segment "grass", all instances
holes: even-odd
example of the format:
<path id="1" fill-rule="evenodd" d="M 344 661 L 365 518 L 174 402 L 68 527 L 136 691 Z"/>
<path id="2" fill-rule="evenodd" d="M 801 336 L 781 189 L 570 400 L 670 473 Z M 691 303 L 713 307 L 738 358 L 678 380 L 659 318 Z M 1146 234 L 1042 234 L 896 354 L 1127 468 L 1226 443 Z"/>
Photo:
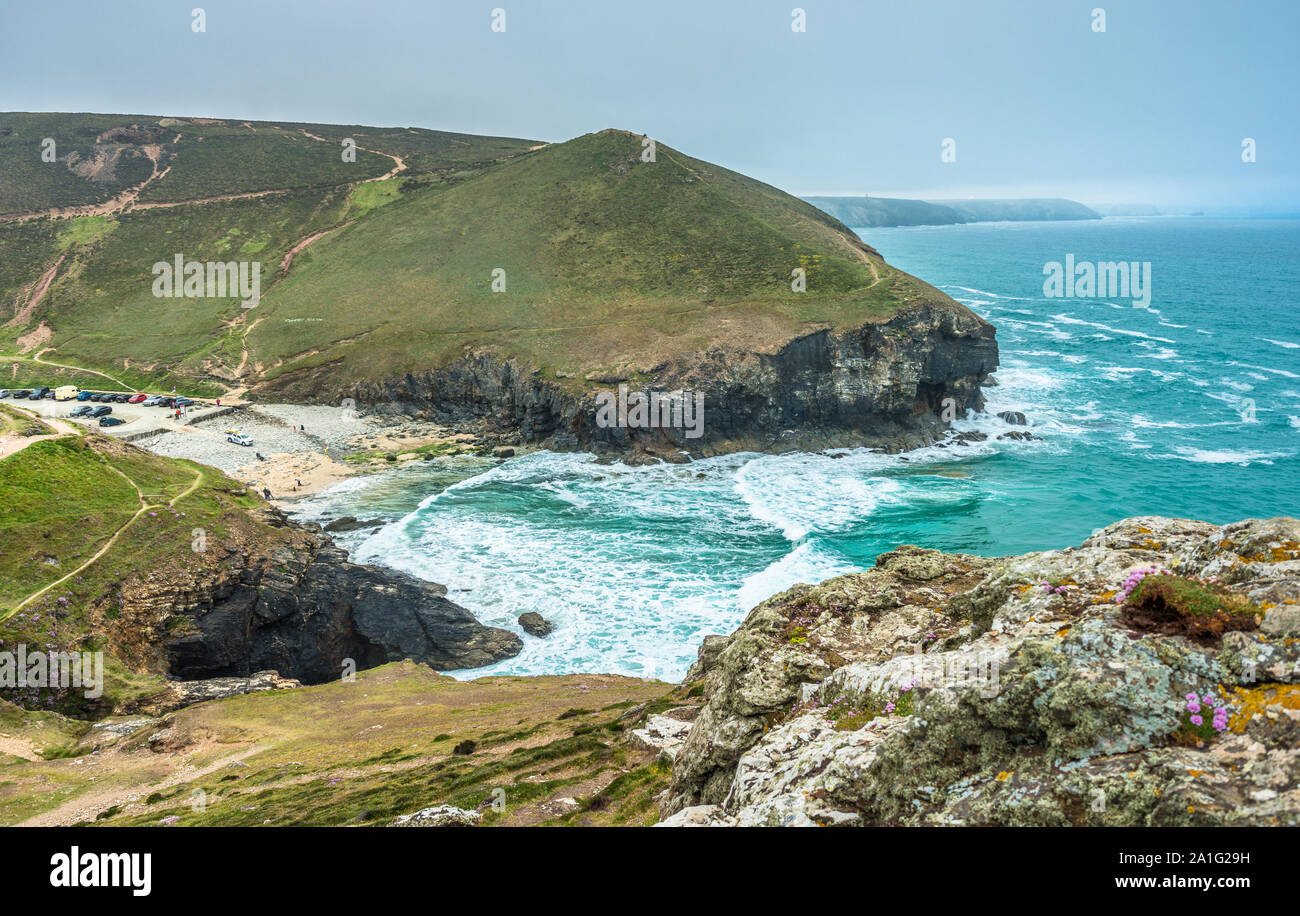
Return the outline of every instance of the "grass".
<path id="1" fill-rule="evenodd" d="M 180 253 L 197 260 L 261 260 L 264 290 L 271 283 L 285 253 L 301 239 L 397 199 L 406 180 L 413 179 L 421 186 L 441 186 L 529 148 L 531 141 L 416 130 L 237 121 L 210 122 L 135 115 L 36 114 L 0 113 L 0 213 L 101 203 L 147 178 L 153 167 L 135 153 L 148 141 L 161 147 L 166 175 L 148 184 L 139 198 L 142 206 L 223 195 L 283 191 L 262 197 L 158 209 L 137 209 L 116 216 L 0 223 L 0 317 L 10 318 L 26 300 L 24 293 L 62 253 L 67 255 L 45 300 L 26 321 L 5 326 L 0 333 L 0 356 L 18 356 L 17 338 L 43 323 L 53 331 L 54 360 L 131 376 L 137 387 L 176 387 L 194 394 L 215 394 L 242 357 L 241 337 L 248 317 L 235 299 L 159 300 L 152 295 L 152 264 Z M 72 152 L 84 159 L 125 139 L 109 132 L 133 125 L 139 129 L 112 180 L 77 177 L 65 162 L 39 163 L 40 140 L 53 136 L 61 158 Z M 407 168 L 401 180 L 366 182 L 393 169 L 394 159 L 365 149 L 382 149 L 404 158 Z M 359 145 L 355 162 L 343 162 L 341 140 L 350 136 Z"/>
<path id="2" fill-rule="evenodd" d="M 391 377 L 452 361 L 469 346 L 492 348 L 547 370 L 567 371 L 579 387 L 588 369 L 623 366 L 646 372 L 673 355 L 727 343 L 761 350 L 818 327 L 849 326 L 890 317 L 905 300 L 946 301 L 942 295 L 869 255 L 841 224 L 776 189 L 659 145 L 657 163 L 640 162 L 640 137 L 608 130 L 527 154 L 460 184 L 410 193 L 311 246 L 302 264 L 265 299 L 266 318 L 248 337 L 273 392 L 318 385 L 317 368 L 328 365 L 332 382 Z M 792 293 L 789 276 L 796 266 L 808 270 L 808 293 Z M 495 269 L 505 270 L 506 291 L 493 292 L 491 280 Z"/>
<path id="3" fill-rule="evenodd" d="M 600 701 L 591 705 L 676 703 L 668 684 L 607 675 L 492 677 L 459 682 L 407 661 L 358 673 L 357 681 L 235 697 L 179 710 L 166 721 L 100 752 L 93 786 L 60 761 L 15 763 L 0 769 L 0 823 L 12 823 L 91 791 L 106 792 L 96 824 L 151 825 L 174 816 L 180 825 L 378 825 L 428 806 L 445 803 L 482 811 L 486 825 L 645 823 L 655 818 L 654 796 L 667 785 L 668 770 L 651 755 L 625 746 L 623 725 L 609 712 L 561 716 L 578 699 Z M 166 727 L 179 754 L 162 756 L 150 749 L 149 736 Z M 579 799 L 580 810 L 564 814 L 547 812 L 541 805 L 565 795 Z M 64 787 L 36 806 L 31 801 L 37 787 Z M 454 756 L 453 744 L 474 739 L 474 753 Z M 207 806 L 194 810 L 195 790 L 201 790 Z M 186 766 L 209 771 L 185 778 Z M 158 785 L 172 775 L 182 776 L 174 785 Z M 509 710 L 510 731 L 499 727 Z"/>
<path id="4" fill-rule="evenodd" d="M 89 702 L 77 692 L 36 691 L 21 700 L 27 707 L 48 700 L 61 712 L 93 716 L 158 690 L 157 637 L 117 623 L 119 589 L 141 575 L 166 576 L 180 570 L 217 569 L 225 552 L 219 549 L 233 540 L 254 538 L 265 543 L 287 537 L 282 531 L 252 518 L 245 510 L 260 503 L 239 484 L 212 469 L 191 462 L 156 456 L 109 438 L 91 434 L 43 440 L 0 460 L 0 492 L 6 493 L 6 510 L 0 522 L 0 643 L 54 646 L 59 651 L 105 650 L 106 685 L 103 699 Z M 194 529 L 203 529 L 210 552 L 199 554 L 192 549 Z M 109 552 L 68 578 L 111 541 Z M 57 585 L 20 608 L 24 600 L 56 581 Z M 142 512 L 140 492 L 151 509 Z"/>
<path id="5" fill-rule="evenodd" d="M 1217 641 L 1227 630 L 1255 630 L 1264 610 L 1246 599 L 1215 585 L 1172 575 L 1152 574 L 1144 577 L 1128 596 L 1123 612 L 1124 621 L 1135 629 L 1183 635 L 1198 641 L 1209 642 Z"/>
<path id="6" fill-rule="evenodd" d="M 612 129 L 531 151 L 528 141 L 396 128 L 226 121 L 207 124 L 142 116 L 0 115 L 0 130 L 12 123 L 8 147 L 0 146 L 0 174 L 32 136 L 62 130 L 89 144 L 109 127 L 136 124 L 156 134 L 172 170 L 143 191 L 143 204 L 217 194 L 283 191 L 260 197 L 128 212 L 112 219 L 0 224 L 0 290 L 10 303 L 64 251 L 67 259 L 34 315 L 0 333 L 0 358 L 18 356 L 16 339 L 42 323 L 52 331 L 49 359 L 131 376 L 131 385 L 216 393 L 250 351 L 248 366 L 259 395 L 320 399 L 357 381 L 387 379 L 444 365 L 475 347 L 518 359 L 579 390 L 593 368 L 647 376 L 668 359 L 721 345 L 762 352 L 812 330 L 887 319 L 908 302 L 952 303 L 936 290 L 884 264 L 836 220 L 773 187 L 658 145 L 656 163 L 641 162 L 641 137 Z M 241 309 L 237 300 L 154 298 L 151 265 L 180 253 L 193 260 L 256 260 L 262 262 L 264 297 L 255 312 Z M 330 227 L 339 227 L 299 253 L 287 278 L 273 279 L 283 256 L 299 241 Z M 389 171 L 393 161 L 366 148 L 403 158 L 408 169 L 396 179 L 357 183 Z M 344 137 L 359 144 L 357 163 L 343 163 L 338 154 Z M 808 292 L 791 292 L 791 271 L 807 271 Z M 492 291 L 495 269 L 505 270 L 506 291 Z M 44 205 L 70 199 L 50 189 Z"/>

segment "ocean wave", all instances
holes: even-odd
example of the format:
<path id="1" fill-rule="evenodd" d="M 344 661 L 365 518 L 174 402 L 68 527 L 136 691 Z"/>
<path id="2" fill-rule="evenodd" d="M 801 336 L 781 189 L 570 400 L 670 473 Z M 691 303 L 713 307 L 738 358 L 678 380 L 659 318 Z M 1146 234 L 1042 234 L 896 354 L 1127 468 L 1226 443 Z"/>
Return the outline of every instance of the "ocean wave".
<path id="1" fill-rule="evenodd" d="M 1160 457 L 1169 457 L 1200 464 L 1231 464 L 1244 466 L 1256 463 L 1270 465 L 1277 459 L 1289 457 L 1288 453 L 1274 452 L 1265 452 L 1247 449 L 1204 449 L 1186 446 L 1175 447 L 1175 454 Z"/>
<path id="2" fill-rule="evenodd" d="M 1072 317 L 1069 313 L 1063 313 L 1051 316 L 1053 320 L 1069 324 L 1093 327 L 1106 332 L 1169 344 L 1176 344 L 1174 340 L 1167 338 L 1151 335 L 1138 331 L 1113 327 L 1102 323 L 1089 321 Z"/>

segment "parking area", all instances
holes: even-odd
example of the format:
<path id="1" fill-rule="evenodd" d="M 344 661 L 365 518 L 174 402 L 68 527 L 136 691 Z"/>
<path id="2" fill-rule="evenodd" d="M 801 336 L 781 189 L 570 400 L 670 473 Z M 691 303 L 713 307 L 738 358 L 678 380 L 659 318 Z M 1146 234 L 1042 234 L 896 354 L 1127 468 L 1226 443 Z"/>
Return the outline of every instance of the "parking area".
<path id="1" fill-rule="evenodd" d="M 119 396 L 134 397 L 141 393 L 131 392 L 113 392 L 96 390 L 94 394 L 112 397 L 111 401 L 73 398 L 58 400 L 46 397 L 38 398 L 14 398 L 12 392 L 7 399 L 14 406 L 34 412 L 42 416 L 63 419 L 92 428 L 109 435 L 128 439 L 175 430 L 195 422 L 229 413 L 234 409 L 228 404 L 218 405 L 213 401 L 192 399 L 193 403 L 183 406 L 181 416 L 177 418 L 177 408 L 156 405 L 146 406 L 144 400 L 133 403 L 117 400 Z M 111 417 L 122 422 L 104 426 L 100 425 L 101 416 Z M 100 416 L 73 416 L 74 413 L 84 413 L 95 410 Z"/>

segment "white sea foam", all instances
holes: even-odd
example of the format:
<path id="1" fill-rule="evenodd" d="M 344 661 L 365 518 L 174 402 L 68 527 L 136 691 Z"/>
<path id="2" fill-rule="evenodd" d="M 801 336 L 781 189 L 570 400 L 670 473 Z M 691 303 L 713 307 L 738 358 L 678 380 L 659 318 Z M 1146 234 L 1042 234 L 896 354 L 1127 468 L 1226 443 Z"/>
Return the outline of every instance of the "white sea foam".
<path id="1" fill-rule="evenodd" d="M 1287 457 L 1286 453 L 1268 452 L 1246 449 L 1235 450 L 1227 449 L 1201 449 L 1183 446 L 1175 448 L 1175 455 L 1168 456 L 1195 463 L 1208 464 L 1224 464 L 1247 465 L 1255 463 L 1271 465 L 1275 459 Z"/>
<path id="2" fill-rule="evenodd" d="M 824 554 L 811 543 L 805 542 L 764 569 L 751 575 L 745 579 L 736 596 L 738 610 L 746 612 L 772 596 L 780 593 L 799 583 L 816 584 L 828 578 L 854 571 L 853 565 Z"/>
<path id="3" fill-rule="evenodd" d="M 1053 320 L 1073 325 L 1080 325 L 1092 327 L 1111 333 L 1170 344 L 1174 344 L 1177 342 L 1168 338 L 1151 335 L 1138 331 L 1118 328 L 1100 323 L 1076 318 L 1066 313 L 1051 316 Z"/>

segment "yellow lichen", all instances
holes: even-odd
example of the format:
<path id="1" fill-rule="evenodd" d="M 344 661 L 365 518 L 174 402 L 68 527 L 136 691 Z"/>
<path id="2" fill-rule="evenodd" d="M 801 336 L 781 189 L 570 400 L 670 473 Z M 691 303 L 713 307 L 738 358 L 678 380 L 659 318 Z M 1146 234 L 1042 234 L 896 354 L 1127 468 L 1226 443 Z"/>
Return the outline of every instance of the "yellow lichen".
<path id="1" fill-rule="evenodd" d="M 1256 715 L 1265 714 L 1272 708 L 1279 706 L 1286 709 L 1300 711 L 1300 685 L 1279 684 L 1249 688 L 1234 687 L 1235 698 L 1232 705 L 1236 708 L 1229 721 L 1229 729 L 1235 733 L 1242 733 L 1248 724 Z"/>

